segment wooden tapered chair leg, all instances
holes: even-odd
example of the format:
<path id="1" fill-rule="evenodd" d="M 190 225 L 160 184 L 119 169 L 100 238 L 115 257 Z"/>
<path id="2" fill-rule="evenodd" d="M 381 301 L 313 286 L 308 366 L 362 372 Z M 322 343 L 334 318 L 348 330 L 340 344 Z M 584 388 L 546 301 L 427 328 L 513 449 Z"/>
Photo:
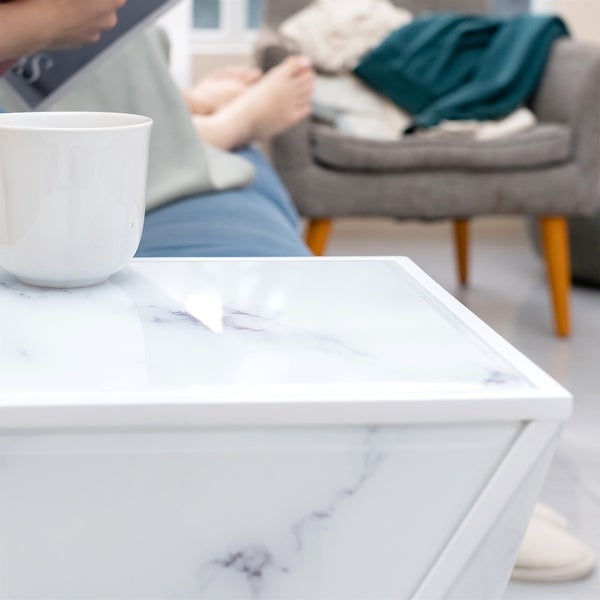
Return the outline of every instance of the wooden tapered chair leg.
<path id="1" fill-rule="evenodd" d="M 569 336 L 571 330 L 570 313 L 570 288 L 571 284 L 570 261 L 569 238 L 567 220 L 563 217 L 550 216 L 540 218 L 541 236 L 547 271 L 547 276 L 551 294 L 556 334 L 561 337 Z"/>
<path id="2" fill-rule="evenodd" d="M 317 218 L 309 220 L 305 237 L 305 241 L 312 252 L 317 256 L 321 256 L 324 254 L 327 244 L 331 228 L 331 219 L 325 218 Z"/>
<path id="3" fill-rule="evenodd" d="M 454 229 L 454 238 L 459 280 L 461 285 L 466 285 L 468 282 L 468 270 L 469 264 L 468 260 L 469 256 L 468 252 L 469 248 L 469 219 L 456 219 L 453 221 Z"/>

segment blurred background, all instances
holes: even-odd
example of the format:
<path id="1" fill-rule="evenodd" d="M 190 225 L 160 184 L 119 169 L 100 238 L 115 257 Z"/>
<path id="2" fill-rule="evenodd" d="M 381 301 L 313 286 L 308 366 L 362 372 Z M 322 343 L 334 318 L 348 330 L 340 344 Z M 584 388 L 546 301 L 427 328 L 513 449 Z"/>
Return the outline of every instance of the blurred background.
<path id="1" fill-rule="evenodd" d="M 182 85 L 196 80 L 209 71 L 223 64 L 251 64 L 253 60 L 253 44 L 262 21 L 264 0 L 183 0 L 163 18 L 162 23 L 170 33 L 174 51 L 172 66 L 174 75 Z M 494 13 L 507 15 L 530 10 L 534 12 L 556 12 L 562 16 L 577 39 L 600 43 L 600 0 L 490 0 L 490 8 Z"/>

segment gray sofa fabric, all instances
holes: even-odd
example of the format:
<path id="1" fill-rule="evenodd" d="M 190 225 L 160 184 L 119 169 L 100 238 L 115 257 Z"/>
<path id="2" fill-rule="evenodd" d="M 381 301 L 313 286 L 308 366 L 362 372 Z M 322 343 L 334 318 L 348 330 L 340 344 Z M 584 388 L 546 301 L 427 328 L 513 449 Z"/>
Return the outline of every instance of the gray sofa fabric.
<path id="1" fill-rule="evenodd" d="M 392 217 L 398 219 L 440 219 L 499 214 L 563 214 L 567 202 L 571 212 L 584 212 L 590 201 L 582 188 L 571 189 L 567 182 L 577 180 L 577 169 L 571 164 L 545 169 L 543 181 L 539 181 L 538 172 L 532 170 L 512 171 L 472 171 L 467 178 L 464 172 L 457 170 L 412 171 L 368 176 L 358 172 L 315 169 L 308 178 L 306 171 L 287 171 L 285 178 L 303 215 L 312 218 L 332 218 L 354 216 Z M 402 197 L 402 209 L 398 209 L 398 196 Z"/>
<path id="2" fill-rule="evenodd" d="M 414 170 L 449 169 L 484 170 L 523 169 L 556 165 L 570 161 L 572 152 L 572 129 L 566 125 L 553 123 L 543 123 L 524 132 L 496 140 L 475 142 L 463 139 L 447 140 L 430 139 L 408 136 L 397 142 L 374 141 L 346 136 L 329 126 L 316 124 L 311 127 L 310 134 L 313 155 L 316 161 L 331 168 L 350 171 L 391 172 Z"/>
<path id="3" fill-rule="evenodd" d="M 571 214 L 589 214 L 597 211 L 600 206 L 600 46 L 567 39 L 555 44 L 540 85 L 529 106 L 540 121 L 566 124 L 572 128 L 574 137 L 573 162 L 576 166 L 580 185 L 584 187 L 587 195 L 587 201 L 580 211 L 575 211 Z"/>

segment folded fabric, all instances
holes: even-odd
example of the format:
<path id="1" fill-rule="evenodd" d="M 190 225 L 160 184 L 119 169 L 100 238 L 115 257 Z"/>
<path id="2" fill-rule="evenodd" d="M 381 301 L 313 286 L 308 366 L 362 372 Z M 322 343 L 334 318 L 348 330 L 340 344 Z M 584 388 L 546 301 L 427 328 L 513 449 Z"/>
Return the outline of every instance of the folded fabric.
<path id="1" fill-rule="evenodd" d="M 421 17 L 391 33 L 380 45 L 368 53 L 354 69 L 354 73 L 375 90 L 388 97 L 413 116 L 412 129 L 430 127 L 444 120 L 488 120 L 504 117 L 523 105 L 537 87 L 554 40 L 569 33 L 561 18 L 547 15 L 522 15 L 508 19 L 484 16 L 468 16 L 443 13 Z"/>
<path id="2" fill-rule="evenodd" d="M 327 122 L 348 135 L 369 139 L 388 140 L 395 140 L 399 139 L 410 122 L 410 116 L 400 109 L 388 99 L 374 92 L 353 75 L 340 75 L 338 76 L 317 76 L 313 98 L 313 116 L 319 120 Z"/>
<path id="3" fill-rule="evenodd" d="M 393 30 L 411 21 L 412 15 L 409 11 L 396 7 L 388 0 L 316 0 L 283 22 L 278 30 L 282 42 L 290 49 L 308 56 L 318 70 L 329 73 L 340 73 L 347 72 L 354 68 L 363 54 L 377 45 Z"/>
<path id="4" fill-rule="evenodd" d="M 411 120 L 410 115 L 399 108 L 388 99 L 369 88 L 353 75 L 340 75 L 338 76 L 317 76 L 313 98 L 313 117 L 329 124 L 339 131 L 347 135 L 360 138 L 384 141 L 398 140 L 402 137 Z M 532 127 L 537 121 L 536 117 L 529 109 L 522 107 L 504 118 L 492 121 L 441 121 L 437 126 L 417 132 L 420 137 L 435 139 L 461 139 L 477 141 L 495 139 L 508 136 Z"/>
<path id="5" fill-rule="evenodd" d="M 180 198 L 200 193 L 244 186 L 254 178 L 254 167 L 240 157 L 214 148 L 200 139 L 191 121 L 189 112 L 168 71 L 166 54 L 168 42 L 163 30 L 151 29 L 135 38 L 98 67 L 81 79 L 73 90 L 51 108 L 55 110 L 86 110 L 142 113 L 152 118 L 154 123 L 151 137 L 146 207 L 150 209 Z"/>
<path id="6" fill-rule="evenodd" d="M 443 120 L 437 125 L 430 128 L 417 131 L 419 137 L 430 139 L 460 139 L 476 141 L 482 141 L 502 138 L 512 135 L 530 128 L 536 124 L 537 119 L 530 109 L 522 107 L 502 119 L 484 121 L 470 120 Z"/>

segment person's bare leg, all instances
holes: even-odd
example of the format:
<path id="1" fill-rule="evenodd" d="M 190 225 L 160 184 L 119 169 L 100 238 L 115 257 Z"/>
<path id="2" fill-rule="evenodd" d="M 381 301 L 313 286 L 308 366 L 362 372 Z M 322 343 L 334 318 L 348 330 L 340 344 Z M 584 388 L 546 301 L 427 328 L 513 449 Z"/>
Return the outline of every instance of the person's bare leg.
<path id="1" fill-rule="evenodd" d="M 236 65 L 232 66 L 229 66 L 217 69 L 211 72 L 209 76 L 218 79 L 236 79 L 244 83 L 249 84 L 255 83 L 262 75 L 262 71 L 257 67 L 241 65 Z"/>
<path id="2" fill-rule="evenodd" d="M 242 66 L 233 66 L 215 70 L 205 77 L 190 90 L 183 91 L 183 95 L 190 110 L 194 114 L 207 115 L 212 114 L 245 91 L 250 86 L 257 82 L 262 76 L 262 71 L 256 67 Z"/>
<path id="3" fill-rule="evenodd" d="M 267 139 L 291 127 L 310 114 L 314 80 L 314 73 L 309 60 L 301 56 L 292 56 L 272 69 L 255 84 L 214 114 L 206 116 L 196 115 L 192 117 L 199 135 L 208 142 L 223 149 L 230 150 L 256 140 Z"/>

